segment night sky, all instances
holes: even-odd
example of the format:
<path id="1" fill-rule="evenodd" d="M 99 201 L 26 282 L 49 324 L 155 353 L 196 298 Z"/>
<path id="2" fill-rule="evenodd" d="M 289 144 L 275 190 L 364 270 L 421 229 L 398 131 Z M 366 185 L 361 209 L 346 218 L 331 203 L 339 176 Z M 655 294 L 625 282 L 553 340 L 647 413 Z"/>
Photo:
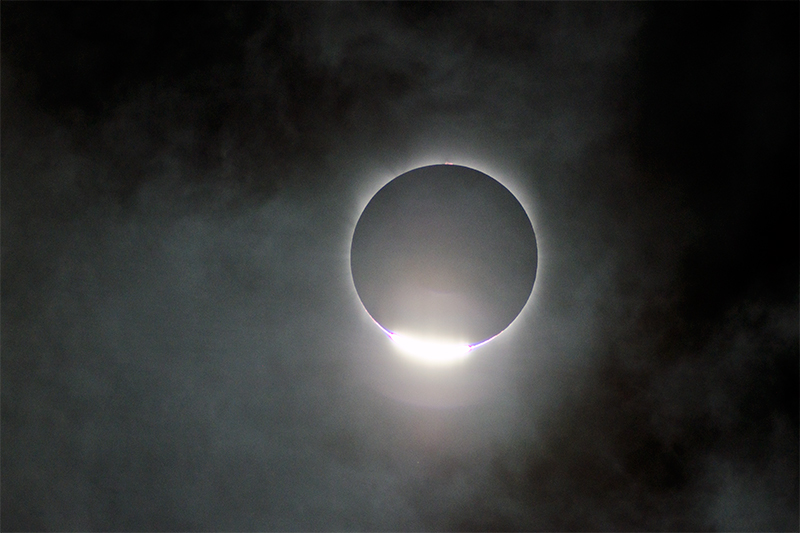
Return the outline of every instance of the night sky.
<path id="1" fill-rule="evenodd" d="M 76 3 L 2 2 L 2 42 L 2 314 L 1 528 L 5 530 L 265 531 L 270 530 L 798 530 L 800 200 L 798 54 L 799 3 L 700 3 Z M 456 367 L 431 369 L 403 359 L 363 310 L 350 276 L 349 251 L 355 223 L 371 196 L 392 178 L 416 167 L 446 162 L 473 167 L 503 183 L 528 211 L 538 243 L 538 271 L 531 299 L 507 331 Z"/>

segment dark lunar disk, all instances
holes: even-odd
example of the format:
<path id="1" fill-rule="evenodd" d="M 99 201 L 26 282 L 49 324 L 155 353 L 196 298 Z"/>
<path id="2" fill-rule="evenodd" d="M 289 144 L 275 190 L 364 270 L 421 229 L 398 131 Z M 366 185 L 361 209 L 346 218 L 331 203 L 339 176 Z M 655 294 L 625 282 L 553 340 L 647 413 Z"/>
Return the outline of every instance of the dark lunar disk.
<path id="1" fill-rule="evenodd" d="M 525 210 L 509 190 L 488 175 L 470 168 L 454 165 L 434 165 L 414 169 L 397 177 L 378 191 L 365 208 L 355 228 L 351 249 L 351 270 L 357 293 L 368 313 L 387 331 L 406 335 L 471 344 L 479 343 L 500 333 L 519 315 L 531 293 L 537 269 L 537 249 L 534 231 Z"/>

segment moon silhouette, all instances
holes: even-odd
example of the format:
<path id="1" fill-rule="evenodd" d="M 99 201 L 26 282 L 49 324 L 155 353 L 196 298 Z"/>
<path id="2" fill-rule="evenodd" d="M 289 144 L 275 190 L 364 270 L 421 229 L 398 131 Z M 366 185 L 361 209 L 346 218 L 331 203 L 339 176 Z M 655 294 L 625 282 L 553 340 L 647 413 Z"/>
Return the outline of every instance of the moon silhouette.
<path id="1" fill-rule="evenodd" d="M 368 314 L 399 346 L 413 351 L 446 353 L 452 359 L 495 337 L 510 325 L 526 304 L 532 291 L 537 269 L 537 247 L 533 227 L 522 205 L 507 188 L 486 174 L 464 166 L 445 164 L 421 167 L 398 176 L 378 191 L 366 206 L 355 227 L 351 248 L 351 272 L 357 293 Z"/>

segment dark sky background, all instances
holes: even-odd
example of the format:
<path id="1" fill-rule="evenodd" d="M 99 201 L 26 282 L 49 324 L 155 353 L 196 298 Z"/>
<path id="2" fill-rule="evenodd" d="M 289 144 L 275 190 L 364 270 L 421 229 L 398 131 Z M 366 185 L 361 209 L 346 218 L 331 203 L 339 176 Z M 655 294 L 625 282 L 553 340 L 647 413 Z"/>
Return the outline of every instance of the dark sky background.
<path id="1" fill-rule="evenodd" d="M 2 530 L 798 530 L 798 227 L 798 3 L 463 3 L 206 3 L 2 3 Z M 458 368 L 434 370 L 404 362 L 363 311 L 351 283 L 348 252 L 353 229 L 364 204 L 387 180 L 418 166 L 447 161 L 484 170 L 511 189 L 530 213 L 539 245 L 539 272 L 530 302 L 510 328 Z"/>

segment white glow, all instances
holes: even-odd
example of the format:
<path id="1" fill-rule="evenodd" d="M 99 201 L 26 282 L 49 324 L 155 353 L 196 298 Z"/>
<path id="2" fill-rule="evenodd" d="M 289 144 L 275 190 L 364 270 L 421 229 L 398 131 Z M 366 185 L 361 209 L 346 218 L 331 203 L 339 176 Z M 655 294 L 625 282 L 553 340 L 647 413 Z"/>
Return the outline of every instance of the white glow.
<path id="1" fill-rule="evenodd" d="M 406 355 L 422 363 L 433 365 L 445 365 L 454 363 L 465 359 L 473 348 L 472 345 L 449 342 L 433 338 L 419 338 L 396 333 L 386 332 L 398 349 Z"/>
<path id="2" fill-rule="evenodd" d="M 387 335 L 394 345 L 402 354 L 419 363 L 434 366 L 445 366 L 457 363 L 466 359 L 472 351 L 496 338 L 500 333 L 479 343 L 471 344 L 433 337 L 422 337 L 391 332 L 382 326 L 370 316 L 375 324 Z"/>

